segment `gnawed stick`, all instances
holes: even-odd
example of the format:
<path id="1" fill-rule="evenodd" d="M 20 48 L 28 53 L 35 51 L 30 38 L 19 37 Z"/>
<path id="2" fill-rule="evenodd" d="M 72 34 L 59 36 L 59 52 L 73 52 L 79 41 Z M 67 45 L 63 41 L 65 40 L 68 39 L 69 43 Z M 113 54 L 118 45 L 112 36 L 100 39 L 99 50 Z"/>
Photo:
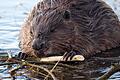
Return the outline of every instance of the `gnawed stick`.
<path id="1" fill-rule="evenodd" d="M 51 57 L 45 57 L 40 59 L 41 62 L 49 62 L 60 61 L 64 61 L 63 58 L 63 56 L 53 56 Z M 84 61 L 86 59 L 81 55 L 76 55 L 70 60 L 67 61 Z M 66 61 L 65 60 L 65 62 L 66 62 Z"/>

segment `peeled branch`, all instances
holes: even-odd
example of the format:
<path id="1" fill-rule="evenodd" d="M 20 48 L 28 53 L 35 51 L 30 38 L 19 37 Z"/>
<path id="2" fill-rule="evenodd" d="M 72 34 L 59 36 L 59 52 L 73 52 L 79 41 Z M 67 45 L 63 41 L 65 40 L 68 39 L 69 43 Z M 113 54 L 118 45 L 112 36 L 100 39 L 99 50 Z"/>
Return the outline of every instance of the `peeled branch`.
<path id="1" fill-rule="evenodd" d="M 41 62 L 49 62 L 60 61 L 64 61 L 63 58 L 63 56 L 53 56 L 51 57 L 45 57 L 40 59 Z M 84 61 L 85 60 L 84 56 L 80 55 L 76 55 L 70 60 L 67 61 Z"/>

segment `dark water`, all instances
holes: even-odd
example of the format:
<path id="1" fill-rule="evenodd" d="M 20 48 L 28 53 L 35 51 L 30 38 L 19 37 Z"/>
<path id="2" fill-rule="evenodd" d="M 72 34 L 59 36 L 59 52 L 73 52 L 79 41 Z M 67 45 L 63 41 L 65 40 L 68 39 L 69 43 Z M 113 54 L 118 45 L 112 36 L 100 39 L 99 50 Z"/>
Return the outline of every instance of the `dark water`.
<path id="1" fill-rule="evenodd" d="M 4 52 L 8 51 L 14 54 L 18 53 L 19 51 L 18 43 L 19 44 L 18 38 L 20 27 L 24 21 L 24 18 L 28 15 L 26 15 L 30 10 L 34 4 L 35 4 L 37 0 L 1 0 L 0 5 L 0 52 Z M 86 78 L 87 77 L 92 77 L 90 78 L 95 79 L 105 72 L 109 70 L 111 63 L 103 62 L 105 63 L 99 62 L 93 62 L 92 64 L 90 60 L 90 63 L 75 64 L 76 66 L 80 68 L 81 69 L 72 69 L 60 67 L 57 68 L 56 71 L 58 70 L 58 73 L 55 73 L 59 75 L 59 77 L 64 77 L 60 79 L 63 80 L 85 80 L 85 75 L 87 74 Z M 8 70 L 6 66 L 0 66 L 0 80 L 12 80 L 11 76 L 8 72 Z M 118 15 L 119 17 L 120 15 L 120 1 L 118 0 L 106 0 L 112 7 Z M 115 74 L 108 80 L 120 80 L 120 72 L 119 72 Z M 30 80 L 25 77 L 27 76 L 20 76 L 15 80 Z M 118 2 L 113 2 L 113 1 L 117 1 Z M 34 80 L 38 80 L 36 79 L 31 79 Z"/>

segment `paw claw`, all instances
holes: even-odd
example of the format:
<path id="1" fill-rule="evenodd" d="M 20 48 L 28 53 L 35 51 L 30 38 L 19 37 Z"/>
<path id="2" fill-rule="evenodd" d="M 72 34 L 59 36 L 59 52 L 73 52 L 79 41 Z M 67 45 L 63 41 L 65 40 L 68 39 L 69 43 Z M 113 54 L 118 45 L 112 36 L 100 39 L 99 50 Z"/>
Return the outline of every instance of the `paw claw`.
<path id="1" fill-rule="evenodd" d="M 63 58 L 64 61 L 68 61 L 72 60 L 72 58 L 76 55 L 78 54 L 74 51 L 69 51 L 71 52 L 66 53 Z"/>
<path id="2" fill-rule="evenodd" d="M 19 52 L 17 58 L 21 59 L 25 59 L 24 60 L 29 56 L 25 53 Z"/>

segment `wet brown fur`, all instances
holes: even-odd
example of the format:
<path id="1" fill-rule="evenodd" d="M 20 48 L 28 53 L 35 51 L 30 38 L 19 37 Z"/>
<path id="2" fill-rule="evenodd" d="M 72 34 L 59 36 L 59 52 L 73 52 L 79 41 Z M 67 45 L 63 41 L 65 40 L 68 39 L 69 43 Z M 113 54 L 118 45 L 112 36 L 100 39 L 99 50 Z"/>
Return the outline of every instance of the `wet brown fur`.
<path id="1" fill-rule="evenodd" d="M 23 26 L 22 27 L 20 34 L 20 47 L 22 51 L 23 52 L 27 53 L 27 54 L 36 56 L 36 54 L 40 56 L 44 54 L 44 55 L 48 55 L 52 54 L 57 55 L 62 55 L 65 53 L 63 52 L 68 52 L 72 50 L 78 51 L 78 52 L 86 57 L 89 57 L 97 53 L 120 46 L 120 23 L 117 16 L 114 12 L 106 3 L 101 0 L 52 0 L 52 4 L 50 2 L 51 0 L 43 0 L 43 2 L 39 2 L 32 10 Z M 45 45 L 42 49 L 38 50 L 34 50 L 32 47 L 33 41 L 38 39 L 36 38 L 40 38 L 35 43 L 38 47 L 40 43 L 44 42 L 46 44 Z M 70 13 L 70 19 L 65 19 L 64 16 L 66 11 Z"/>

